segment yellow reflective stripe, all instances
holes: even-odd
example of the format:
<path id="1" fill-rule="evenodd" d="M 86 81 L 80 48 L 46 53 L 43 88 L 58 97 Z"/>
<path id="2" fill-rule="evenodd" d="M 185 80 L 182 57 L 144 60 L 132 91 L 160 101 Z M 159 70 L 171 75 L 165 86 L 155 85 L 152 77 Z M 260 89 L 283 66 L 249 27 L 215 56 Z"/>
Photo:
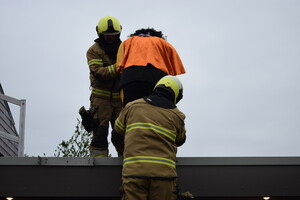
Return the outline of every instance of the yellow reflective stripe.
<path id="1" fill-rule="evenodd" d="M 101 90 L 93 88 L 92 91 L 93 94 L 95 94 L 103 96 L 108 96 L 109 97 L 111 93 L 109 91 Z"/>
<path id="2" fill-rule="evenodd" d="M 113 77 L 117 75 L 115 74 L 117 74 L 115 69 L 115 65 L 112 65 L 108 66 L 108 68 L 109 74 Z"/>
<path id="3" fill-rule="evenodd" d="M 115 98 L 120 98 L 120 96 L 119 92 L 114 92 L 116 93 L 112 93 L 112 97 Z"/>
<path id="4" fill-rule="evenodd" d="M 149 123 L 143 123 L 137 122 L 139 123 L 133 123 L 128 125 L 126 131 L 126 132 L 131 130 L 134 129 L 149 129 L 159 133 L 169 138 L 173 141 L 175 141 L 176 136 L 177 135 L 168 130 L 162 127 Z"/>
<path id="5" fill-rule="evenodd" d="M 170 166 L 175 168 L 176 167 L 175 162 L 173 160 L 160 157 L 144 156 L 136 156 L 132 157 L 129 157 L 125 159 L 124 158 L 123 165 L 126 165 L 132 163 L 137 163 L 142 162 L 151 163 L 162 164 Z"/>
<path id="6" fill-rule="evenodd" d="M 102 90 L 94 88 L 92 88 L 92 93 L 95 94 L 102 96 L 110 97 L 111 96 L 114 98 L 120 98 L 120 94 L 118 92 L 112 93 L 110 91 Z"/>
<path id="7" fill-rule="evenodd" d="M 90 59 L 92 60 L 88 61 L 88 64 L 89 66 L 95 64 L 103 64 L 103 63 L 102 59 Z"/>
<path id="8" fill-rule="evenodd" d="M 115 124 L 121 131 L 125 131 L 125 127 L 123 123 L 120 122 L 118 118 L 117 118 L 115 122 Z"/>

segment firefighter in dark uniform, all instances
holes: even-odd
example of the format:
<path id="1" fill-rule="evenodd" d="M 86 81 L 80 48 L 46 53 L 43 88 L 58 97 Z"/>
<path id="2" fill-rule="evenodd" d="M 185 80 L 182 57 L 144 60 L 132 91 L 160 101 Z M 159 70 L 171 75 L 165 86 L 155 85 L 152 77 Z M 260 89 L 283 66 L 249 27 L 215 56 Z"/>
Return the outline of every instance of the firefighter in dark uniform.
<path id="1" fill-rule="evenodd" d="M 123 200 L 176 200 L 176 180 L 177 176 L 176 165 L 176 159 L 177 147 L 182 145 L 186 139 L 185 121 L 185 116 L 176 106 L 182 97 L 183 88 L 181 83 L 177 77 L 168 75 L 159 80 L 153 91 L 149 96 L 129 102 L 120 113 L 116 121 L 112 135 L 112 141 L 120 155 L 123 155 L 122 183 L 123 193 Z"/>
<path id="2" fill-rule="evenodd" d="M 121 43 L 120 36 L 122 27 L 119 21 L 115 17 L 107 16 L 100 20 L 96 29 L 99 37 L 95 40 L 95 43 L 87 50 L 87 59 L 90 72 L 91 92 L 90 103 L 90 112 L 93 118 L 99 122 L 93 129 L 93 137 L 90 146 L 90 152 L 92 157 L 108 157 L 108 140 L 107 140 L 110 123 L 113 128 L 115 120 L 118 116 L 122 108 L 119 92 L 119 79 L 118 74 L 116 71 L 116 57 L 119 46 Z"/>

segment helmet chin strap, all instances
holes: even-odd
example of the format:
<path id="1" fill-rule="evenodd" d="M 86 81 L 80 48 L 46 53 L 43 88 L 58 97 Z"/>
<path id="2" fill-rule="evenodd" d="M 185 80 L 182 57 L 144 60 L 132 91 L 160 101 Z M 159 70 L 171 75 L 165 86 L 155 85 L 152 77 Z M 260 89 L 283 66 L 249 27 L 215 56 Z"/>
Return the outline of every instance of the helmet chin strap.
<path id="1" fill-rule="evenodd" d="M 100 36 L 100 34 L 98 32 L 98 26 L 96 26 L 96 31 L 98 36 Z"/>

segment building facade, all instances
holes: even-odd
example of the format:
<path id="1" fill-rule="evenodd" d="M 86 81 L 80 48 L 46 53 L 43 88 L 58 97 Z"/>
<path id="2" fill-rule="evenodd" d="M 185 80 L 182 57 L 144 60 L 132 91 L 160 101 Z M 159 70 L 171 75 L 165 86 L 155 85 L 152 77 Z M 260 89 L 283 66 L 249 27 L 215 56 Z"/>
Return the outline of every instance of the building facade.
<path id="1" fill-rule="evenodd" d="M 8 102 L 0 98 L 0 147 L 0 157 L 14 157 L 18 155 L 18 142 L 13 141 L 6 138 L 1 135 L 7 133 L 10 135 L 15 136 L 19 136 L 15 127 L 15 123 L 9 106 Z M 1 84 L 0 85 L 0 94 L 4 95 L 4 91 Z"/>

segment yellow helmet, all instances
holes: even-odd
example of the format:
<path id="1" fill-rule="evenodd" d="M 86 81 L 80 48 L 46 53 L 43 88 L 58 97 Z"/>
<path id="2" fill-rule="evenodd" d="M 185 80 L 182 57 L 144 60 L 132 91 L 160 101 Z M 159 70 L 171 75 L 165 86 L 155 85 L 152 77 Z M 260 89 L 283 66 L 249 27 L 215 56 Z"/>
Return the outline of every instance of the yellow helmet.
<path id="1" fill-rule="evenodd" d="M 99 20 L 98 24 L 97 29 L 98 34 L 109 35 L 117 35 L 121 33 L 122 27 L 119 21 L 114 17 L 110 16 L 106 16 Z"/>
<path id="2" fill-rule="evenodd" d="M 154 88 L 154 89 L 158 88 L 162 88 L 172 92 L 174 95 L 174 103 L 176 104 L 182 99 L 183 95 L 183 87 L 181 81 L 175 76 L 174 76 L 169 75 L 165 76 L 159 80 Z"/>

